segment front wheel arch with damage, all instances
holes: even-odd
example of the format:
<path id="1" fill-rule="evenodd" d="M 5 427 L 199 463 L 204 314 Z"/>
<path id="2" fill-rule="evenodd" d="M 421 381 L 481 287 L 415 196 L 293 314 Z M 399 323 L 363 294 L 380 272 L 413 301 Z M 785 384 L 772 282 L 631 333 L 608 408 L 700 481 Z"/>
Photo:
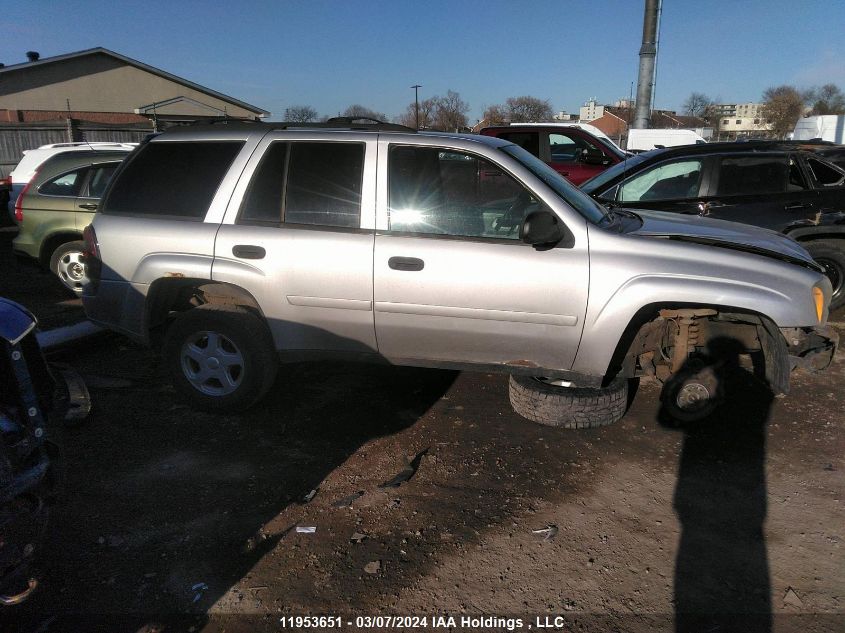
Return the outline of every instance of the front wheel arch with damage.
<path id="1" fill-rule="evenodd" d="M 765 383 L 773 394 L 788 393 L 790 366 L 787 343 L 777 326 L 767 316 L 707 308 L 661 309 L 656 318 L 642 324 L 633 338 L 621 363 L 620 373 L 627 376 L 653 376 L 664 385 L 661 396 L 665 412 L 672 418 L 683 423 L 698 421 L 712 415 L 724 400 L 723 367 L 727 364 L 740 365 Z"/>

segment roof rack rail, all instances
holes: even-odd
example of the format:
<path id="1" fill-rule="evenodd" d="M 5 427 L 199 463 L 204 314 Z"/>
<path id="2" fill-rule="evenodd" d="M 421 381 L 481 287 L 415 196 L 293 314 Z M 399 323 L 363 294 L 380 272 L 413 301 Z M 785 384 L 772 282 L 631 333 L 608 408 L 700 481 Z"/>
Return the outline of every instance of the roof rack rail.
<path id="1" fill-rule="evenodd" d="M 251 118 L 243 117 L 228 117 L 222 118 L 211 117 L 205 118 L 198 118 L 182 123 L 177 123 L 177 125 L 181 124 L 190 126 L 205 125 L 230 124 L 235 123 L 262 123 Z"/>
<path id="2" fill-rule="evenodd" d="M 353 130 L 382 131 L 394 131 L 412 133 L 416 133 L 417 130 L 403 125 L 384 122 L 379 120 L 366 117 L 333 117 L 321 122 L 286 122 L 268 123 L 278 129 L 290 129 L 303 128 L 307 129 L 320 128 L 347 128 Z"/>
<path id="3" fill-rule="evenodd" d="M 198 118 L 180 124 L 187 126 L 233 124 L 242 124 L 269 125 L 276 129 L 303 129 L 326 128 L 330 129 L 345 128 L 352 130 L 381 131 L 393 131 L 411 133 L 417 133 L 416 129 L 399 124 L 385 122 L 367 117 L 334 117 L 322 122 L 293 122 L 289 121 L 275 122 L 258 121 L 248 118 L 228 117 L 224 118 Z"/>

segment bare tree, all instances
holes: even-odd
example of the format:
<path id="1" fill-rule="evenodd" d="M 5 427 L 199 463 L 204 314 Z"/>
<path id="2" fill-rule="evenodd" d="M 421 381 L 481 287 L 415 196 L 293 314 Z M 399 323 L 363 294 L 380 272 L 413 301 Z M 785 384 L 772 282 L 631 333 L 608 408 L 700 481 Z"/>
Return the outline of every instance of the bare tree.
<path id="1" fill-rule="evenodd" d="M 538 98 L 530 96 L 521 96 L 508 98 L 505 106 L 510 122 L 544 122 L 552 120 L 553 116 L 553 111 L 549 100 L 542 100 Z"/>
<path id="2" fill-rule="evenodd" d="M 812 103 L 813 107 L 810 114 L 817 115 L 838 115 L 845 114 L 845 96 L 839 87 L 833 84 L 825 84 L 821 88 L 813 89 L 810 94 L 808 101 Z"/>
<path id="3" fill-rule="evenodd" d="M 503 105 L 498 104 L 487 107 L 482 117 L 488 125 L 507 123 L 532 122 L 544 122 L 553 120 L 553 110 L 549 101 L 530 96 L 509 97 Z"/>
<path id="4" fill-rule="evenodd" d="M 777 87 L 773 87 L 766 90 L 763 95 L 763 106 L 760 113 L 772 126 L 772 131 L 775 137 L 782 138 L 789 132 L 793 130 L 796 123 L 803 113 L 804 109 L 804 98 L 794 86 L 783 85 Z"/>
<path id="5" fill-rule="evenodd" d="M 318 118 L 318 114 L 316 110 L 310 106 L 304 105 L 297 105 L 285 109 L 284 120 L 291 122 L 305 123 L 314 121 Z"/>
<path id="6" fill-rule="evenodd" d="M 483 114 L 483 118 L 485 125 L 499 125 L 510 121 L 508 113 L 505 107 L 501 105 L 493 105 L 486 108 Z"/>
<path id="7" fill-rule="evenodd" d="M 388 119 L 387 115 L 381 112 L 377 112 L 359 104 L 353 104 L 345 109 L 341 115 L 342 117 L 357 118 L 365 118 L 374 119 L 380 121 L 387 121 Z"/>
<path id="8" fill-rule="evenodd" d="M 715 102 L 705 94 L 693 91 L 684 103 L 682 107 L 683 112 L 690 116 L 705 117 L 705 114 L 711 109 Z"/>
<path id="9" fill-rule="evenodd" d="M 433 127 L 435 113 L 438 103 L 438 97 L 432 97 L 419 102 L 419 125 L 420 129 L 429 129 Z M 412 102 L 408 106 L 403 114 L 399 116 L 397 122 L 408 127 L 414 128 L 417 124 L 416 113 L 416 102 Z"/>
<path id="10" fill-rule="evenodd" d="M 445 131 L 460 131 L 468 126 L 468 122 L 466 114 L 470 108 L 469 104 L 461 99 L 459 93 L 448 89 L 446 97 L 437 97 L 436 108 L 434 115 L 433 128 Z"/>

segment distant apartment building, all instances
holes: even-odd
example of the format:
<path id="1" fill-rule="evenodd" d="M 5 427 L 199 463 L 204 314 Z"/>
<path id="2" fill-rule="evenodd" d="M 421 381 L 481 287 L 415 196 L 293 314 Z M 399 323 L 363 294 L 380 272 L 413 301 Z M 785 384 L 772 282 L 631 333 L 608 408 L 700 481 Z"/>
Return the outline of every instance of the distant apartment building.
<path id="1" fill-rule="evenodd" d="M 760 137 L 766 137 L 770 135 L 771 126 L 765 119 L 761 113 L 763 107 L 763 103 L 743 103 L 741 104 L 718 104 L 712 107 L 712 114 L 710 118 L 716 130 L 718 140 L 733 140 L 737 138 Z"/>
<path id="2" fill-rule="evenodd" d="M 565 122 L 567 123 L 572 122 L 576 122 L 579 120 L 579 116 L 575 114 L 568 113 L 564 111 L 560 111 L 552 116 L 553 120 L 557 122 Z"/>
<path id="3" fill-rule="evenodd" d="M 605 112 L 605 106 L 598 103 L 595 98 L 591 98 L 580 108 L 579 119 L 582 122 L 589 122 L 604 116 Z"/>

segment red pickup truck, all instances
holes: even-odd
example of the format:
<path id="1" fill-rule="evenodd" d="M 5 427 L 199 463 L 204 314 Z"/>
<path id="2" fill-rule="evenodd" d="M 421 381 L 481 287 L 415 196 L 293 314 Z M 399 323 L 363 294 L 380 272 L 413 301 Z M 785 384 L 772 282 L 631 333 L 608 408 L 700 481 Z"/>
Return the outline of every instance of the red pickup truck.
<path id="1" fill-rule="evenodd" d="M 625 153 L 614 145 L 580 128 L 558 124 L 540 125 L 513 125 L 485 127 L 479 133 L 508 140 L 522 147 L 548 164 L 577 186 L 611 166 L 625 159 Z"/>

